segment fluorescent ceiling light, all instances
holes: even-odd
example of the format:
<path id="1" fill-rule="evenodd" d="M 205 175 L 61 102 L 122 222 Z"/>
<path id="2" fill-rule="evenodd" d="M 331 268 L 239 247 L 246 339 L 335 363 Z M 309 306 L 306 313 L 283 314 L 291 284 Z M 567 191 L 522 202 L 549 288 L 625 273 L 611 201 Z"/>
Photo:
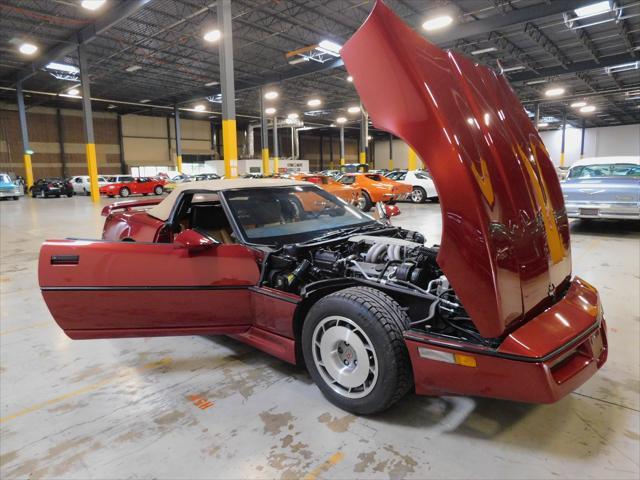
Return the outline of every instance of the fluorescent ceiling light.
<path id="1" fill-rule="evenodd" d="M 584 101 L 577 101 L 579 102 L 575 102 L 571 104 L 570 103 L 570 107 L 574 108 L 578 108 L 583 107 L 588 104 Z"/>
<path id="2" fill-rule="evenodd" d="M 350 106 L 347 111 L 350 113 L 356 113 L 360 112 L 360 107 L 356 106 Z"/>
<path id="3" fill-rule="evenodd" d="M 75 74 L 79 73 L 79 68 L 75 66 L 62 63 L 55 62 L 51 62 L 44 67 L 47 69 L 61 71 L 69 73 Z"/>
<path id="4" fill-rule="evenodd" d="M 353 77 L 351 76 L 349 76 L 345 79 L 349 82 L 353 82 Z"/>
<path id="5" fill-rule="evenodd" d="M 310 99 L 307 103 L 308 106 L 315 107 L 321 105 L 321 103 L 322 103 L 320 99 L 317 99 L 313 98 L 315 99 Z"/>
<path id="6" fill-rule="evenodd" d="M 26 43 L 21 44 L 19 48 L 20 52 L 27 55 L 31 55 L 35 53 L 38 49 L 36 45 L 29 43 L 24 42 Z"/>
<path id="7" fill-rule="evenodd" d="M 520 66 L 516 66 L 504 68 L 503 67 L 502 72 L 506 73 L 507 72 L 511 72 L 516 71 L 523 70 L 527 67 L 521 65 Z"/>
<path id="8" fill-rule="evenodd" d="M 117 106 L 113 104 L 109 104 L 107 107 L 107 109 L 113 109 L 117 108 Z"/>
<path id="9" fill-rule="evenodd" d="M 338 56 L 342 46 L 334 42 L 327 40 L 321 40 L 316 48 L 316 49 L 334 56 Z"/>
<path id="10" fill-rule="evenodd" d="M 143 99 L 139 101 L 141 102 L 139 103 L 146 103 L 150 102 L 150 99 Z"/>
<path id="11" fill-rule="evenodd" d="M 73 96 L 77 96 L 81 93 L 80 92 L 77 88 L 72 88 L 67 91 L 68 96 L 69 95 Z"/>
<path id="12" fill-rule="evenodd" d="M 196 104 L 193 109 L 196 111 L 204 111 L 205 109 L 205 105 L 201 104 Z"/>
<path id="13" fill-rule="evenodd" d="M 344 117 L 340 117 L 336 119 L 336 123 L 341 124 L 343 124 L 348 120 Z"/>
<path id="14" fill-rule="evenodd" d="M 296 113 L 289 113 L 287 116 L 288 119 L 294 120 L 299 118 L 299 115 Z"/>
<path id="15" fill-rule="evenodd" d="M 549 81 L 546 79 L 536 79 L 538 80 L 534 80 L 527 82 L 526 81 L 526 85 L 532 85 L 546 83 Z"/>
<path id="16" fill-rule="evenodd" d="M 82 0 L 81 5 L 84 8 L 88 10 L 94 11 L 100 8 L 105 2 L 105 0 Z"/>
<path id="17" fill-rule="evenodd" d="M 546 122 L 540 122 L 537 124 L 538 128 L 541 128 L 549 126 L 550 125 Z"/>
<path id="18" fill-rule="evenodd" d="M 582 7 L 573 10 L 578 17 L 583 18 L 592 16 L 607 12 L 611 10 L 611 1 L 601 1 Z"/>
<path id="19" fill-rule="evenodd" d="M 138 65 L 132 65 L 124 70 L 131 73 L 139 70 L 143 68 L 142 67 Z"/>
<path id="20" fill-rule="evenodd" d="M 276 113 L 276 109 L 272 107 L 270 107 L 265 109 L 265 114 L 270 115 L 274 114 Z"/>
<path id="21" fill-rule="evenodd" d="M 442 15 L 444 16 L 439 16 L 425 21 L 422 25 L 423 29 L 429 31 L 440 29 L 445 27 L 449 25 L 453 22 L 453 18 L 448 15 Z"/>
<path id="22" fill-rule="evenodd" d="M 491 52 L 497 51 L 497 48 L 495 47 L 490 47 L 486 48 L 477 50 L 471 52 L 472 55 L 478 55 Z"/>
<path id="23" fill-rule="evenodd" d="M 204 40 L 208 42 L 215 42 L 219 40 L 221 36 L 221 34 L 220 30 L 216 29 L 204 33 L 206 34 L 203 35 Z"/>
<path id="24" fill-rule="evenodd" d="M 551 88 L 545 91 L 545 95 L 549 97 L 554 97 L 563 95 L 565 93 L 565 89 L 561 87 L 554 87 L 556 88 Z"/>
<path id="25" fill-rule="evenodd" d="M 279 95 L 277 91 L 269 91 L 264 94 L 264 98 L 270 100 L 276 99 Z"/>
<path id="26" fill-rule="evenodd" d="M 640 68 L 640 61 L 635 61 L 637 62 L 632 62 L 613 66 L 609 67 L 605 67 L 605 72 L 608 74 L 613 73 L 617 73 L 631 70 L 635 70 Z"/>
<path id="27" fill-rule="evenodd" d="M 367 140 L 370 140 L 368 141 L 372 140 L 372 136 L 368 135 L 370 136 L 367 136 Z"/>
<path id="28" fill-rule="evenodd" d="M 592 105 L 588 105 L 581 108 L 580 107 L 580 112 L 583 113 L 590 113 L 595 111 L 596 109 L 596 107 Z"/>
<path id="29" fill-rule="evenodd" d="M 214 86 L 219 84 L 219 82 L 213 81 L 211 82 L 210 82 L 203 84 L 207 87 L 209 87 Z"/>

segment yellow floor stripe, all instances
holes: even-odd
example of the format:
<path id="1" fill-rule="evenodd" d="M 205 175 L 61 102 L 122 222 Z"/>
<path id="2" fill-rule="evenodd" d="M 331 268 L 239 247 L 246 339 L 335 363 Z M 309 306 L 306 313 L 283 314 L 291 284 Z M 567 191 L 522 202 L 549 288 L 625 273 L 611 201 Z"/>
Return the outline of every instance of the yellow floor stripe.
<path id="1" fill-rule="evenodd" d="M 32 412 L 40 410 L 54 404 L 68 399 L 77 396 L 93 391 L 97 390 L 106 385 L 114 382 L 126 376 L 126 372 L 124 375 L 118 375 L 107 378 L 103 380 L 86 386 L 57 397 L 44 401 L 23 409 L 13 414 L 0 418 L 0 424 L 14 419 Z M 172 360 L 169 356 L 158 361 L 143 365 L 139 370 L 143 371 L 171 364 Z"/>
<path id="2" fill-rule="evenodd" d="M 338 463 L 343 460 L 344 456 L 343 452 L 335 452 L 329 459 L 306 475 L 303 480 L 315 480 L 321 474 L 325 472 Z"/>
<path id="3" fill-rule="evenodd" d="M 0 332 L 0 336 L 1 336 L 12 333 L 29 329 L 42 327 L 51 324 L 51 322 L 40 322 L 42 323 L 38 323 L 16 328 L 10 329 Z"/>

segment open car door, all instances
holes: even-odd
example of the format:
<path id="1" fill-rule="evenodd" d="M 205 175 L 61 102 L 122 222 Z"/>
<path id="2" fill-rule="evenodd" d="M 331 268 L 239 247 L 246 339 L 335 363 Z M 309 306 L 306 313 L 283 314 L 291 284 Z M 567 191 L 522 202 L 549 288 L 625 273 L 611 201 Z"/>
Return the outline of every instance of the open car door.
<path id="1" fill-rule="evenodd" d="M 39 282 L 46 303 L 55 320 L 71 339 L 202 334 L 228 334 L 241 333 L 248 329 L 252 319 L 251 301 L 249 287 L 257 285 L 259 278 L 259 268 L 252 252 L 245 246 L 218 244 L 190 230 L 192 241 L 187 244 L 120 242 L 76 240 L 60 240 L 48 241 L 42 246 L 39 261 Z"/>

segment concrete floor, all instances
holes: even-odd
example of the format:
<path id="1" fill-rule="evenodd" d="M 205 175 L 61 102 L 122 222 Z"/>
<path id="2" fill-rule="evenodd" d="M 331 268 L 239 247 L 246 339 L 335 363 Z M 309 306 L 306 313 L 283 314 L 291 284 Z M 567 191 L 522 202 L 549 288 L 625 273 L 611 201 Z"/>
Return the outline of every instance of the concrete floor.
<path id="1" fill-rule="evenodd" d="M 640 228 L 638 224 L 573 222 L 572 229 L 574 272 L 600 288 L 609 326 L 610 355 L 607 365 L 588 384 L 555 405 L 537 406 L 479 398 L 429 398 L 410 395 L 383 415 L 370 418 L 350 416 L 325 401 L 305 372 L 227 338 L 188 337 L 79 341 L 70 341 L 51 319 L 37 287 L 37 261 L 39 246 L 44 239 L 68 237 L 99 238 L 103 218 L 87 198 L 36 200 L 24 197 L 17 202 L 1 202 L 0 428 L 0 478 L 101 478 L 307 478 L 638 478 L 640 457 Z M 421 230 L 434 243 L 439 241 L 440 218 L 438 205 L 404 205 L 396 223 Z"/>

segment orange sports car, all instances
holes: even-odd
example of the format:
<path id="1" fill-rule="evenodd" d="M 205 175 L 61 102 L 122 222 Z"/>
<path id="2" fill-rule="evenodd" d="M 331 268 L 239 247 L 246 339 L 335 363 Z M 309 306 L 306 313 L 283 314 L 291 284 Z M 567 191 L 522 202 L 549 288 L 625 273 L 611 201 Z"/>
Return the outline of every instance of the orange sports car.
<path id="1" fill-rule="evenodd" d="M 412 192 L 412 186 L 389 179 L 380 174 L 372 173 L 346 173 L 339 178 L 338 182 L 342 184 L 359 188 L 362 192 L 363 201 L 362 208 L 365 211 L 369 211 L 374 204 L 381 201 L 387 203 L 394 203 L 399 200 L 407 198 Z"/>
<path id="2" fill-rule="evenodd" d="M 345 185 L 335 180 L 332 176 L 319 174 L 312 174 L 300 173 L 292 176 L 293 179 L 298 180 L 311 182 L 348 203 L 357 206 L 362 209 L 364 208 L 364 199 L 360 189 L 353 185 Z"/>

